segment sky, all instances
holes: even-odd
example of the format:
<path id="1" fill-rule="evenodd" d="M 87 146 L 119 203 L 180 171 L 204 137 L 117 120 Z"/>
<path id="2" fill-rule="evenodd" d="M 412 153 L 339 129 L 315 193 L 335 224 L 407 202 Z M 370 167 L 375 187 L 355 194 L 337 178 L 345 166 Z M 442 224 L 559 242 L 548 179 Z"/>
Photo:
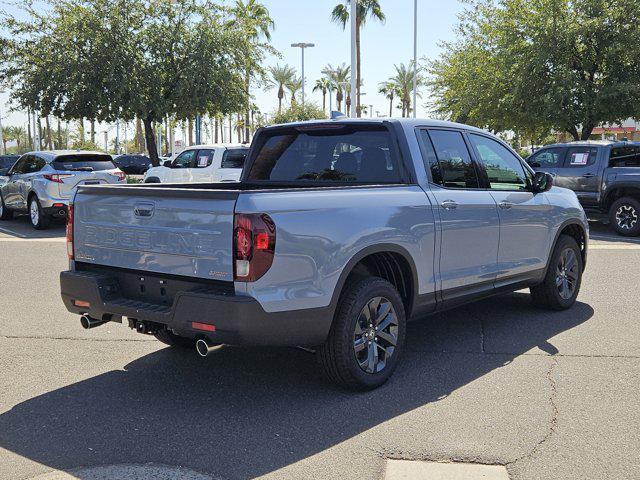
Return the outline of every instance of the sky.
<path id="1" fill-rule="evenodd" d="M 303 42 L 314 43 L 316 47 L 305 50 L 306 99 L 321 106 L 322 100 L 321 94 L 311 92 L 315 80 L 321 77 L 321 70 L 328 64 L 350 63 L 350 40 L 348 28 L 343 31 L 342 26 L 331 22 L 330 12 L 341 0 L 262 0 L 275 22 L 275 28 L 272 33 L 272 44 L 281 54 L 282 58 L 270 57 L 265 59 L 266 66 L 285 63 L 295 67 L 300 75 L 301 57 L 300 49 L 291 47 L 292 43 Z M 362 91 L 367 94 L 361 98 L 364 105 L 373 105 L 373 113 L 388 114 L 389 102 L 377 92 L 379 83 L 388 79 L 394 72 L 393 64 L 408 63 L 413 57 L 413 0 L 379 0 L 386 19 L 384 25 L 370 19 L 362 30 Z M 418 0 L 418 58 L 436 58 L 440 52 L 439 43 L 454 40 L 454 29 L 463 6 L 458 0 Z M 259 88 L 253 88 L 252 93 L 261 111 L 271 114 L 277 107 L 276 90 L 265 92 Z M 21 112 L 8 113 L 8 94 L 0 94 L 0 110 L 3 124 L 26 124 L 26 115 Z M 427 100 L 427 92 L 423 92 L 423 98 L 418 100 L 417 116 L 425 116 L 426 112 L 423 105 Z M 394 108 L 394 115 L 400 116 L 400 111 Z M 0 0 L 1 4 L 9 0 Z"/>

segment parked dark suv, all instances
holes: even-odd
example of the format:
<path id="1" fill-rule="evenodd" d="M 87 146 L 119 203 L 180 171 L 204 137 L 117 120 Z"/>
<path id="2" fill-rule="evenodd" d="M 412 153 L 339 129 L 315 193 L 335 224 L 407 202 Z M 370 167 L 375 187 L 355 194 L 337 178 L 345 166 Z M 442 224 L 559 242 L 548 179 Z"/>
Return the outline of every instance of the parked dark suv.
<path id="1" fill-rule="evenodd" d="M 123 154 L 125 155 L 120 155 L 114 158 L 114 163 L 124 172 L 129 175 L 143 175 L 151 166 L 151 161 L 149 157 L 141 154 Z"/>
<path id="2" fill-rule="evenodd" d="M 629 236 L 640 236 L 640 142 L 585 141 L 550 145 L 538 150 L 526 160 L 535 170 L 550 173 L 554 178 L 554 185 L 571 189 L 575 192 L 587 213 L 608 215 L 611 224 L 618 234 Z"/>

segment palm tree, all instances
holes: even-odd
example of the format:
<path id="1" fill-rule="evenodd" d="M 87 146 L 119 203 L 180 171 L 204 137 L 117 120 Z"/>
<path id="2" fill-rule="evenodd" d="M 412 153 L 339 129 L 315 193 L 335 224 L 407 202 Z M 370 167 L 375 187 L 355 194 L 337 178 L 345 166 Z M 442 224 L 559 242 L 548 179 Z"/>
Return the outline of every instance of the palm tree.
<path id="1" fill-rule="evenodd" d="M 322 92 L 322 107 L 324 112 L 326 112 L 326 98 L 327 94 L 331 89 L 331 81 L 327 77 L 323 77 L 316 80 L 315 85 L 313 88 L 313 92 L 318 91 Z"/>
<path id="2" fill-rule="evenodd" d="M 3 126 L 2 129 L 2 136 L 3 146 L 2 153 L 6 154 L 7 148 L 6 146 L 7 142 L 14 139 L 14 136 L 13 127 L 9 126 Z"/>
<path id="3" fill-rule="evenodd" d="M 326 76 L 330 81 L 334 90 L 336 91 L 336 98 L 337 108 L 340 112 L 342 101 L 344 97 L 343 93 L 345 84 L 348 84 L 350 79 L 350 67 L 343 63 L 335 67 L 329 64 L 322 70 L 322 74 Z"/>
<path id="4" fill-rule="evenodd" d="M 361 27 L 365 25 L 367 18 L 370 17 L 384 23 L 386 18 L 380 7 L 378 0 L 357 0 L 356 13 L 356 52 L 357 57 L 356 84 L 356 108 L 357 116 L 361 117 L 360 106 L 360 96 L 362 79 L 361 76 L 361 52 L 360 33 Z M 349 19 L 349 10 L 345 3 L 340 3 L 333 8 L 331 16 L 332 21 L 341 24 L 344 30 Z"/>
<path id="5" fill-rule="evenodd" d="M 19 152 L 21 151 L 20 149 L 21 141 L 27 137 L 27 134 L 26 129 L 20 126 L 12 126 L 14 127 L 10 127 L 10 135 L 11 139 L 16 140 L 17 150 Z M 28 140 L 27 138 L 27 142 L 28 144 Z"/>
<path id="6" fill-rule="evenodd" d="M 274 29 L 275 23 L 271 18 L 268 9 L 262 4 L 254 0 L 236 0 L 235 5 L 230 11 L 234 18 L 234 23 L 239 26 L 244 35 L 251 41 L 255 48 L 264 48 L 259 45 L 259 38 L 264 37 L 267 41 L 271 40 L 270 30 Z M 252 69 L 257 66 L 248 61 L 246 66 L 245 81 L 245 87 L 247 98 L 247 107 L 245 113 L 245 120 L 244 124 L 245 134 L 245 140 L 248 141 L 250 132 L 249 133 L 250 114 L 249 110 L 250 86 Z"/>
<path id="7" fill-rule="evenodd" d="M 413 65 L 413 61 L 411 61 L 408 67 L 402 63 L 399 65 L 394 65 L 396 72 L 396 74 L 388 80 L 397 86 L 397 93 L 400 99 L 402 108 L 402 117 L 409 116 L 411 110 L 411 95 L 413 91 L 414 76 Z M 420 69 L 418 70 L 417 86 L 421 86 L 424 81 L 419 73 Z"/>
<path id="8" fill-rule="evenodd" d="M 294 76 L 286 86 L 290 93 L 291 97 L 291 105 L 292 107 L 297 104 L 296 97 L 296 93 L 302 89 L 302 78 L 300 77 Z"/>
<path id="9" fill-rule="evenodd" d="M 398 88 L 396 84 L 390 80 L 379 83 L 379 88 L 378 92 L 384 95 L 389 101 L 389 116 L 392 117 L 393 115 L 393 103 L 395 98 L 398 94 Z"/>
<path id="10" fill-rule="evenodd" d="M 265 90 L 270 90 L 277 87 L 278 109 L 278 113 L 281 113 L 282 102 L 285 96 L 285 89 L 290 82 L 296 77 L 296 70 L 292 67 L 288 65 L 281 66 L 279 65 L 268 67 L 268 70 L 270 76 L 267 80 L 267 85 L 265 86 Z"/>

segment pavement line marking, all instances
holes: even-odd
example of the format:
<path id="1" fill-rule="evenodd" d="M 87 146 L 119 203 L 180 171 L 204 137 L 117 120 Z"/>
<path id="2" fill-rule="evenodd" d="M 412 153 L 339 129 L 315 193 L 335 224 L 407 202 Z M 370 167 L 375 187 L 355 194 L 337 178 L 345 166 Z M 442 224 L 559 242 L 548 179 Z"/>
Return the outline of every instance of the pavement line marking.
<path id="1" fill-rule="evenodd" d="M 24 238 L 26 238 L 26 235 L 13 231 L 9 229 L 1 228 L 0 226 L 0 232 L 3 232 L 10 235 L 18 236 Z"/>
<path id="2" fill-rule="evenodd" d="M 61 237 L 62 238 L 57 237 L 47 238 L 26 238 L 28 237 L 10 238 L 0 237 L 0 242 L 65 242 L 67 238 Z"/>
<path id="3" fill-rule="evenodd" d="M 592 244 L 588 246 L 588 250 L 593 250 L 591 249 L 598 250 L 640 250 L 640 244 L 622 244 L 614 245 L 596 244 Z"/>
<path id="4" fill-rule="evenodd" d="M 388 459 L 384 479 L 387 480 L 480 480 L 509 480 L 509 475 L 505 467 L 501 465 L 488 465 L 469 463 L 448 463 L 402 460 L 396 460 Z"/>

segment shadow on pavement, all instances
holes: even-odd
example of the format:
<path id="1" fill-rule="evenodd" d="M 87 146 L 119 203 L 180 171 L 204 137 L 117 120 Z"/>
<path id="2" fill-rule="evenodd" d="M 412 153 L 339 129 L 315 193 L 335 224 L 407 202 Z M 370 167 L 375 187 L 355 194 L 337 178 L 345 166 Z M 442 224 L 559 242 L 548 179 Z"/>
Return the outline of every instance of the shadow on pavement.
<path id="1" fill-rule="evenodd" d="M 4 237 L 26 239 L 36 239 L 59 238 L 65 236 L 65 228 L 66 224 L 64 219 L 57 219 L 52 221 L 48 229 L 44 230 L 35 230 L 32 226 L 28 215 L 19 215 L 10 220 L 0 222 L 0 238 Z"/>
<path id="2" fill-rule="evenodd" d="M 0 447 L 56 469 L 67 470 L 80 466 L 150 462 L 182 466 L 228 478 L 247 478 L 269 473 L 322 451 L 392 418 L 444 397 L 537 346 L 550 353 L 558 352 L 550 342 L 551 338 L 588 320 L 593 314 L 592 308 L 581 302 L 567 312 L 545 312 L 532 308 L 528 294 L 516 293 L 409 324 L 404 360 L 389 383 L 375 391 L 355 394 L 337 389 L 321 379 L 312 357 L 307 353 L 292 349 L 251 349 L 227 347 L 202 360 L 192 352 L 177 351 L 167 348 L 142 357 L 124 367 L 124 371 L 111 371 L 25 401 L 0 416 Z M 480 325 L 490 321 L 491 343 L 481 342 Z"/>
<path id="3" fill-rule="evenodd" d="M 640 237 L 627 237 L 617 234 L 613 228 L 608 224 L 596 221 L 590 221 L 589 224 L 590 230 L 589 234 L 590 240 L 602 243 L 631 244 L 640 244 Z"/>

